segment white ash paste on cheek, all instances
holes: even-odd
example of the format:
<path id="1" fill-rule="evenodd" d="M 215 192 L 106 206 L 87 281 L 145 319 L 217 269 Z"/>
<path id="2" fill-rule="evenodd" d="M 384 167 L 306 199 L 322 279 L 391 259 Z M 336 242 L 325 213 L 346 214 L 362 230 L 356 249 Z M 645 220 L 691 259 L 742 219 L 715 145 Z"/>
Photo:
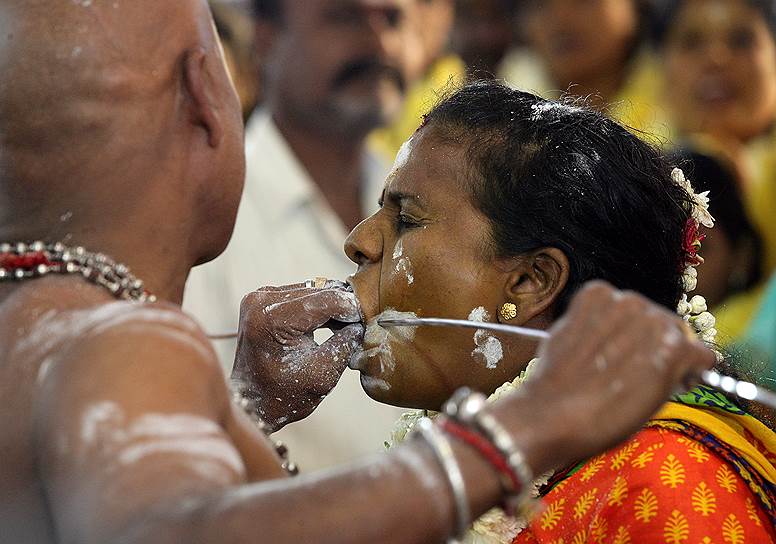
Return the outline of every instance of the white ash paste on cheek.
<path id="1" fill-rule="evenodd" d="M 412 285 L 414 282 L 414 272 L 410 260 L 406 257 L 402 257 L 396 264 L 395 268 L 395 272 L 404 275 L 406 279 L 408 285 Z"/>
<path id="2" fill-rule="evenodd" d="M 392 257 L 394 264 L 394 271 L 398 274 L 403 274 L 406 279 L 408 285 L 412 285 L 414 282 L 414 272 L 410 258 L 403 255 L 403 244 L 402 240 L 399 240 L 394 249 Z"/>
<path id="3" fill-rule="evenodd" d="M 472 310 L 468 317 L 468 320 L 478 322 L 485 322 L 490 319 L 490 315 L 484 307 L 479 307 Z"/>
<path id="4" fill-rule="evenodd" d="M 484 359 L 487 369 L 495 369 L 503 358 L 503 348 L 501 342 L 496 338 L 489 335 L 485 330 L 479 330 L 475 332 L 474 341 L 477 347 L 472 351 L 472 355 Z"/>
<path id="5" fill-rule="evenodd" d="M 478 329 L 474 335 L 475 348 L 472 352 L 472 357 L 483 360 L 487 369 L 495 369 L 503 358 L 503 347 L 500 341 L 496 338 L 492 336 L 486 331 L 482 329 Z M 490 320 L 490 315 L 484 307 L 479 307 L 472 310 L 468 317 L 469 321 L 484 322 Z"/>
<path id="6" fill-rule="evenodd" d="M 384 327 L 380 326 L 378 322 L 384 319 L 414 319 L 418 316 L 413 312 L 400 312 L 389 308 L 374 318 L 367 328 L 367 338 L 369 334 L 370 327 L 372 327 L 373 333 L 377 334 L 375 327 L 384 332 L 378 333 L 387 340 L 390 337 L 398 339 L 403 342 L 413 342 L 417 328 L 414 326 L 396 326 Z"/>
<path id="7" fill-rule="evenodd" d="M 377 316 L 371 319 L 366 328 L 364 339 L 364 344 L 376 346 L 357 354 L 351 361 L 349 366 L 354 369 L 358 369 L 362 359 L 376 356 L 380 358 L 382 373 L 388 369 L 393 370 L 395 365 L 391 347 L 391 341 L 402 343 L 409 343 L 414 340 L 416 327 L 384 327 L 379 324 L 380 319 L 416 318 L 417 314 L 410 312 L 399 312 L 389 308 Z"/>
<path id="8" fill-rule="evenodd" d="M 361 377 L 362 384 L 365 388 L 375 390 L 389 391 L 391 388 L 390 384 L 384 380 L 365 375 Z"/>

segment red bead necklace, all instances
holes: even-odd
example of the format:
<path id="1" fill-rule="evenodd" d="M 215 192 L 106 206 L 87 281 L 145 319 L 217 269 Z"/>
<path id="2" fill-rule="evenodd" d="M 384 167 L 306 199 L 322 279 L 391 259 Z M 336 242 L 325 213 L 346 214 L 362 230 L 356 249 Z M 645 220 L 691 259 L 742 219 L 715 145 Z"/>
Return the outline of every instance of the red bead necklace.
<path id="1" fill-rule="evenodd" d="M 156 297 L 145 289 L 144 282 L 132 275 L 128 267 L 113 260 L 105 254 L 89 252 L 81 247 L 69 247 L 59 243 L 48 243 L 38 241 L 30 243 L 0 243 L 0 282 L 22 280 L 42 277 L 51 274 L 79 274 L 89 281 L 109 290 L 113 296 L 122 300 L 131 300 L 139 302 L 156 302 Z"/>

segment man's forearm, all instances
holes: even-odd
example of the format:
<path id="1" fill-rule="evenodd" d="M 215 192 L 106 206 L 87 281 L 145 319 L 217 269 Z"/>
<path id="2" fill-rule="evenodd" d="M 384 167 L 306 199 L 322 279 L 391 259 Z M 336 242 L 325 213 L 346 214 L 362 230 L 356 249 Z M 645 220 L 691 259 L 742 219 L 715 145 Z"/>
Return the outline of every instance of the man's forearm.
<path id="1" fill-rule="evenodd" d="M 182 507 L 152 520 L 144 520 L 117 540 L 124 544 L 195 543 L 238 543 L 271 542 L 276 544 L 293 543 L 367 543 L 401 544 L 442 542 L 451 532 L 455 522 L 454 502 L 445 475 L 428 447 L 419 441 L 399 448 L 390 454 L 373 458 L 350 468 L 284 480 L 247 485 L 224 493 L 192 507 Z M 499 482 L 492 468 L 467 447 L 454 444 L 455 454 L 464 472 L 472 513 L 478 515 L 495 505 L 500 496 Z"/>

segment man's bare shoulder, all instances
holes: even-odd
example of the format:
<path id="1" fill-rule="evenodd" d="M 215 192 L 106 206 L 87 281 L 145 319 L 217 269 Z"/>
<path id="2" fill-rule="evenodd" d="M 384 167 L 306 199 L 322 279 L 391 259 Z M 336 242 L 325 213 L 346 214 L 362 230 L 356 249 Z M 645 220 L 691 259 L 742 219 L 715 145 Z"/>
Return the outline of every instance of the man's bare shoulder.
<path id="1" fill-rule="evenodd" d="M 168 303 L 141 304 L 129 301 L 118 301 L 101 288 L 90 284 L 68 281 L 64 278 L 53 278 L 23 285 L 9 293 L 0 293 L 0 310 L 9 318 L 0 323 L 0 332 L 19 332 L 22 340 L 27 336 L 36 336 L 36 341 L 45 335 L 51 340 L 66 340 L 77 335 L 84 339 L 98 338 L 102 334 L 128 327 L 136 329 L 146 325 L 152 329 L 158 327 L 160 335 L 166 331 L 175 330 L 186 333 L 204 345 L 210 345 L 199 324 L 176 305 Z M 153 329 L 145 332 L 153 337 Z"/>
<path id="2" fill-rule="evenodd" d="M 172 372 L 184 374 L 189 382 L 197 377 L 216 380 L 223 385 L 223 375 L 216 356 L 205 334 L 199 325 L 176 306 L 162 303 L 140 305 L 129 302 L 112 302 L 94 307 L 65 312 L 58 316 L 52 316 L 48 323 L 42 323 L 41 327 L 52 329 L 59 345 L 59 364 L 67 367 L 67 372 L 72 378 L 72 373 L 93 375 L 108 372 L 115 379 L 127 374 L 134 375 L 153 376 Z"/>
<path id="3" fill-rule="evenodd" d="M 4 300 L 1 307 L 15 315 L 12 323 L 0 324 L 0 335 L 10 336 L 8 344 L 13 359 L 24 365 L 40 365 L 38 386 L 72 388 L 76 385 L 100 384 L 107 389 L 119 387 L 158 388 L 175 379 L 183 380 L 192 387 L 199 383 L 212 391 L 210 397 L 224 402 L 227 397 L 224 376 L 208 338 L 197 322 L 175 305 L 167 303 L 142 304 L 116 300 L 80 286 L 52 289 L 50 284 L 41 284 L 39 289 L 28 289 Z"/>

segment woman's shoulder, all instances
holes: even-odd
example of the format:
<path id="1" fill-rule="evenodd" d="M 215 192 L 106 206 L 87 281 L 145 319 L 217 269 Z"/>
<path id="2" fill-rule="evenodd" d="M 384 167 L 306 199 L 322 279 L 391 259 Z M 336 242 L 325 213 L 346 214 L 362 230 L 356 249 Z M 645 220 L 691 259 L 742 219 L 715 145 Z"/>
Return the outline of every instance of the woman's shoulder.
<path id="1" fill-rule="evenodd" d="M 544 497 L 545 509 L 532 523 L 529 531 L 514 542 L 550 542 L 561 537 L 570 542 L 606 541 L 621 542 L 662 542 L 666 535 L 685 535 L 699 541 L 708 536 L 717 542 L 726 530 L 733 536 L 732 542 L 759 541 L 767 542 L 776 537 L 773 528 L 773 505 L 766 490 L 754 491 L 732 463 L 701 441 L 686 434 L 679 428 L 673 429 L 666 425 L 645 428 L 623 444 L 582 464 L 553 486 Z M 735 540 L 739 533 L 749 540 Z"/>
<path id="2" fill-rule="evenodd" d="M 584 496 L 592 487 L 598 490 L 609 489 L 617 489 L 608 499 L 613 503 L 618 503 L 618 493 L 629 488 L 643 488 L 659 484 L 670 489 L 681 489 L 687 482 L 689 472 L 701 472 L 705 474 L 711 469 L 716 469 L 725 462 L 701 442 L 683 434 L 679 428 L 671 429 L 670 425 L 647 427 L 622 444 L 577 466 L 548 491 L 547 498 L 565 490 L 565 494 L 574 493 Z"/>

